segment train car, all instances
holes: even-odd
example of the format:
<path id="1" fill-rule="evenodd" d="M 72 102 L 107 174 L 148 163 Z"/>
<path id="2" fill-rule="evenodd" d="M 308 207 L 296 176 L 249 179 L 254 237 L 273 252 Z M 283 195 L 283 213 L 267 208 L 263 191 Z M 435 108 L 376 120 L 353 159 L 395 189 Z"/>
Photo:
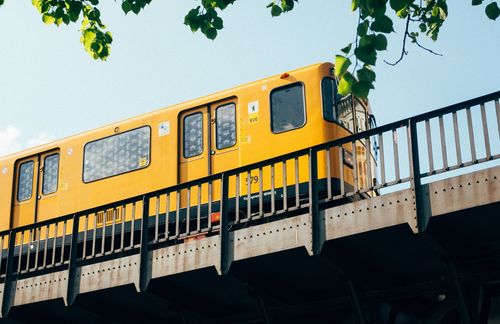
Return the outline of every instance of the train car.
<path id="1" fill-rule="evenodd" d="M 351 97 L 341 99 L 337 92 L 337 81 L 333 75 L 333 64 L 322 63 L 287 72 L 129 119 L 0 158 L 0 231 L 43 221 L 121 200 L 240 167 L 315 145 L 331 141 L 369 128 L 373 119 L 368 102 Z M 338 178 L 338 155 L 342 154 L 346 185 L 353 184 L 352 163 L 352 147 L 347 146 L 341 151 L 330 152 L 336 166 L 332 166 L 333 179 Z M 356 146 L 358 174 L 366 174 L 366 158 L 374 159 L 372 147 Z M 269 190 L 270 184 L 258 179 L 258 175 L 242 178 L 242 195 L 249 182 L 252 192 L 258 190 L 259 185 Z M 307 179 L 307 170 L 302 168 L 296 176 L 301 179 Z M 324 177 L 327 172 L 324 165 L 319 168 L 319 176 Z M 95 226 L 100 226 L 108 220 L 102 215 Z M 334 190 L 339 190 L 338 183 L 334 181 Z M 186 196 L 181 204 L 186 204 Z"/>

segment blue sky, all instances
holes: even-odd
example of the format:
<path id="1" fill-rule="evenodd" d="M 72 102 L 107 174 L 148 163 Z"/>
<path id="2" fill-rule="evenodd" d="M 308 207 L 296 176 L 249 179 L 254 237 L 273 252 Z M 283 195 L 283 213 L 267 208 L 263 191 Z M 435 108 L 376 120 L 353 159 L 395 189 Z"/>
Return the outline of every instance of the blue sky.
<path id="1" fill-rule="evenodd" d="M 223 13 L 225 28 L 214 42 L 197 33 L 193 34 L 183 23 L 183 16 L 198 2 L 182 0 L 170 1 L 155 0 L 139 16 L 122 14 L 119 1 L 103 1 L 101 15 L 114 37 L 112 52 L 108 62 L 93 61 L 83 50 L 79 40 L 78 25 L 56 27 L 45 25 L 30 1 L 7 0 L 0 13 L 0 155 L 51 140 L 60 138 L 163 107 L 272 75 L 321 61 L 332 61 L 336 52 L 354 39 L 356 15 L 350 12 L 350 1 L 312 0 L 299 2 L 295 11 L 274 19 L 265 7 L 269 0 L 240 0 Z M 422 43 L 445 56 L 437 57 L 410 45 L 408 55 L 396 68 L 385 65 L 382 60 L 394 61 L 400 56 L 403 23 L 398 21 L 399 33 L 390 35 L 390 48 L 378 58 L 376 89 L 370 95 L 371 104 L 380 125 L 385 123 L 481 95 L 500 90 L 500 23 L 489 20 L 484 16 L 484 7 L 471 7 L 469 1 L 450 1 L 450 15 L 436 43 L 425 39 Z"/>

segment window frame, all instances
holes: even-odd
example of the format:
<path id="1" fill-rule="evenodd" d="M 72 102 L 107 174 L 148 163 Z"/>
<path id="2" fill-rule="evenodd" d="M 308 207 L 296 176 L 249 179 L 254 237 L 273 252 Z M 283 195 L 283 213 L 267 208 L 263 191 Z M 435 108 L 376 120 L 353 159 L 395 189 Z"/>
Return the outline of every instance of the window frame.
<path id="1" fill-rule="evenodd" d="M 299 82 L 294 82 L 289 84 L 272 89 L 269 95 L 269 100 L 270 124 L 271 132 L 274 134 L 280 134 L 296 130 L 302 128 L 306 125 L 308 120 L 307 117 L 307 112 L 306 105 L 307 107 L 306 98 L 306 89 L 305 84 L 301 81 L 297 81 Z M 273 114 L 272 95 L 277 91 L 292 87 L 297 85 L 301 85 L 302 89 L 303 106 L 304 120 L 303 124 L 298 127 L 278 132 L 274 131 L 273 126 Z"/>
<path id="2" fill-rule="evenodd" d="M 133 172 L 142 170 L 147 168 L 150 166 L 152 157 L 152 133 L 150 125 L 144 125 L 125 131 L 121 132 L 117 134 L 114 134 L 94 140 L 90 141 L 85 144 L 83 148 L 82 169 L 81 176 L 82 174 L 82 183 L 87 184 L 94 182 L 103 180 L 122 175 Z M 122 135 L 130 132 L 138 130 L 144 128 L 149 128 L 149 143 L 148 141 L 149 147 L 148 162 L 146 166 L 137 169 L 131 170 L 117 174 L 112 175 L 107 177 L 97 179 L 89 181 L 85 181 L 84 177 L 85 165 L 85 150 L 87 145 L 109 138 L 116 136 Z"/>
<path id="3" fill-rule="evenodd" d="M 60 157 L 61 157 L 59 152 L 55 152 L 57 153 L 50 154 L 45 156 L 43 160 L 43 171 L 41 189 L 41 194 L 44 196 L 46 196 L 57 192 L 58 190 L 59 181 L 60 161 Z M 55 190 L 51 192 L 47 193 L 44 192 L 45 174 L 45 167 L 46 163 L 45 162 L 47 158 L 54 156 L 58 155 L 57 174 L 57 178 Z"/>
<path id="4" fill-rule="evenodd" d="M 182 155 L 184 159 L 190 159 L 199 156 L 203 154 L 205 150 L 204 147 L 205 143 L 204 138 L 205 132 L 203 120 L 203 112 L 201 111 L 196 111 L 196 112 L 186 115 L 182 117 Z M 201 135 L 201 152 L 198 154 L 191 156 L 187 157 L 185 153 L 186 134 L 185 119 L 188 117 L 193 116 L 196 115 L 201 115 L 202 134 Z"/>
<path id="5" fill-rule="evenodd" d="M 338 95 L 338 86 L 337 81 L 334 77 L 328 76 L 325 77 L 323 77 L 320 81 L 320 92 L 322 111 L 322 116 L 325 121 L 333 123 L 340 124 L 339 121 L 337 107 L 337 99 L 335 100 L 334 105 L 335 120 L 330 120 L 326 118 L 325 117 L 325 109 L 323 97 L 323 82 L 326 80 L 331 80 L 334 82 L 335 86 L 334 91 L 335 89 Z"/>
<path id="6" fill-rule="evenodd" d="M 17 187 L 16 198 L 17 202 L 21 203 L 27 201 L 28 201 L 33 198 L 33 193 L 35 170 L 35 161 L 33 160 L 29 160 L 19 164 L 19 166 L 17 170 L 18 175 L 17 176 Z M 31 189 L 29 197 L 26 198 L 21 200 L 19 199 L 20 187 L 21 167 L 26 164 L 28 164 L 31 163 L 32 174 L 31 177 Z"/>
<path id="7" fill-rule="evenodd" d="M 228 102 L 230 103 L 223 104 L 216 107 L 215 112 L 216 121 L 215 122 L 215 137 L 216 149 L 218 150 L 222 150 L 234 147 L 237 143 L 237 114 L 236 103 L 234 102 Z M 233 144 L 229 146 L 221 148 L 219 148 L 218 143 L 218 129 L 217 120 L 218 116 L 217 113 L 219 109 L 225 107 L 230 106 L 231 104 L 234 108 L 234 115 L 235 135 L 235 139 Z"/>

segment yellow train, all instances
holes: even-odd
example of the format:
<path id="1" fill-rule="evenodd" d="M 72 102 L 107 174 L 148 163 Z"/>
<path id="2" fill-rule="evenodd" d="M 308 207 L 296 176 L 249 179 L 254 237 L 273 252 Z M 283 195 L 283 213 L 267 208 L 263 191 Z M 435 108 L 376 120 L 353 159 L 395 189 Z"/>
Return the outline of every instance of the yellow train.
<path id="1" fill-rule="evenodd" d="M 368 102 L 351 98 L 348 104 L 342 104 L 337 93 L 332 63 L 322 63 L 291 71 L 133 118 L 0 158 L 0 231 L 50 219 L 99 206 L 264 160 L 352 134 L 369 128 L 372 120 Z M 332 151 L 331 177 L 339 178 L 339 153 L 343 154 L 344 181 L 348 186 L 353 184 L 353 166 L 349 164 L 352 145 L 347 145 L 343 151 Z M 366 156 L 370 151 L 361 142 L 357 147 L 357 173 L 361 186 L 368 184 Z M 250 181 L 252 192 L 259 190 L 258 185 L 269 191 L 270 184 L 252 176 L 248 179 L 241 178 L 241 195 L 248 194 L 246 182 Z M 319 159 L 318 177 L 325 177 L 328 172 L 324 159 Z M 290 169 L 290 178 L 307 179 L 308 170 L 303 168 L 295 176 Z M 275 189 L 283 185 L 276 182 Z M 183 197 L 183 206 L 187 198 Z"/>

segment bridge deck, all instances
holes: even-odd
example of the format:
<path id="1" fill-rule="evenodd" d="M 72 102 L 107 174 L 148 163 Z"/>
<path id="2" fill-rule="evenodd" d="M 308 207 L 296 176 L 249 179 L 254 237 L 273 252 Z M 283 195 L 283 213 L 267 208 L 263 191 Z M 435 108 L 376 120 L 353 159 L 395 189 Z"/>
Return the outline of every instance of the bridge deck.
<path id="1" fill-rule="evenodd" d="M 132 285 L 139 285 L 140 255 L 135 254 L 83 266 L 78 270 L 78 297 L 74 306 L 65 307 L 63 301 L 67 292 L 68 269 L 17 280 L 14 285 L 12 318 L 29 321 L 42 317 L 74 320 L 78 322 L 111 319 L 128 322 L 131 318 L 156 319 L 180 321 L 183 316 L 198 321 L 218 323 L 257 322 L 265 316 L 288 323 L 332 316 L 342 322 L 351 319 L 350 286 L 362 309 L 368 305 L 388 303 L 386 308 L 378 308 L 378 317 L 388 316 L 390 303 L 397 305 L 400 312 L 417 314 L 422 318 L 432 316 L 438 307 L 449 306 L 448 299 L 455 300 L 453 288 L 448 279 L 450 261 L 462 280 L 489 287 L 500 284 L 500 166 L 426 184 L 431 220 L 427 232 L 415 235 L 412 230 L 416 225 L 414 195 L 411 188 L 326 209 L 321 212 L 325 241 L 320 256 L 311 256 L 311 218 L 309 213 L 233 231 L 230 237 L 231 266 L 228 276 L 218 276 L 216 269 L 220 264 L 220 236 L 213 236 L 149 251 L 151 281 L 147 293 L 137 294 Z"/>

